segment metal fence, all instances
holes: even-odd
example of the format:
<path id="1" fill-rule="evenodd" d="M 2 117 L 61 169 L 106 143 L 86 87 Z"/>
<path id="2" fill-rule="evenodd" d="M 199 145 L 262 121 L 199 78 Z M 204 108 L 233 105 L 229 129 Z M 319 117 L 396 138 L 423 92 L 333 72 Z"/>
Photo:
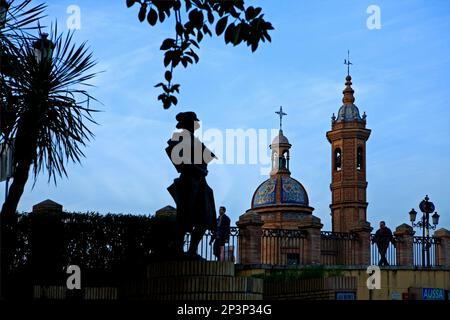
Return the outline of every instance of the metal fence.
<path id="1" fill-rule="evenodd" d="M 305 240 L 307 235 L 306 231 L 302 230 L 274 229 L 263 229 L 261 243 L 261 264 L 280 265 L 301 265 L 305 263 L 304 257 L 305 249 Z"/>
<path id="2" fill-rule="evenodd" d="M 339 232 L 321 231 L 321 263 L 324 265 L 354 265 L 356 262 L 356 244 L 357 238 L 356 234 L 350 233 Z"/>
<path id="3" fill-rule="evenodd" d="M 221 251 L 221 259 L 225 261 L 230 261 L 238 263 L 238 249 L 239 251 L 238 243 L 239 231 L 238 227 L 230 227 L 230 234 L 229 241 L 225 245 Z M 209 261 L 213 261 L 217 259 L 214 254 L 213 249 L 214 245 L 211 241 L 213 234 L 208 230 L 204 235 L 198 246 L 197 253 L 203 258 Z M 187 251 L 189 247 L 190 243 L 190 235 L 188 232 L 185 237 L 184 250 Z"/>
<path id="4" fill-rule="evenodd" d="M 307 243 L 307 232 L 303 230 L 273 229 L 263 229 L 261 241 L 261 263 L 271 265 L 303 265 L 306 263 L 305 258 L 305 251 Z M 352 265 L 356 264 L 357 243 L 358 239 L 356 234 L 338 232 L 322 231 L 320 244 L 321 250 L 321 264 L 326 265 Z M 437 266 L 437 247 L 439 243 L 437 238 L 425 238 L 417 236 L 413 238 L 413 264 L 417 267 L 433 267 Z M 221 259 L 234 262 L 239 263 L 240 250 L 239 245 L 239 227 L 230 227 L 231 230 L 229 242 L 225 244 L 222 251 Z M 198 247 L 197 253 L 206 260 L 211 261 L 217 260 L 213 251 L 213 244 L 209 243 L 212 237 L 212 233 L 209 230 L 204 236 Z M 388 245 L 386 256 L 389 265 L 394 266 L 398 266 L 396 244 L 398 240 L 394 237 L 392 242 Z M 370 250 L 372 265 L 378 265 L 381 258 L 377 245 L 372 242 L 374 234 L 370 236 L 371 243 Z M 190 244 L 190 235 L 186 233 L 185 244 L 185 250 L 186 252 Z"/>
<path id="5" fill-rule="evenodd" d="M 437 267 L 437 247 L 439 244 L 438 239 L 430 237 L 428 238 L 419 236 L 415 236 L 413 239 L 413 265 L 416 267 Z M 390 266 L 395 266 L 399 265 L 397 259 L 397 249 L 395 244 L 399 240 L 394 237 L 392 242 L 390 242 L 387 250 L 386 257 Z M 371 247 L 371 264 L 378 265 L 380 261 L 381 257 L 377 244 L 372 242 Z M 372 233 L 371 240 L 373 240 L 374 236 Z"/>
<path id="6" fill-rule="evenodd" d="M 389 264 L 389 265 L 396 266 L 397 264 L 397 258 L 396 247 L 394 244 L 398 240 L 394 237 L 392 242 L 389 243 L 386 254 L 386 258 Z M 379 254 L 379 250 L 377 244 L 373 242 L 375 235 L 376 234 L 371 234 L 370 238 L 371 242 L 371 264 L 374 265 L 379 265 L 380 263 L 381 255 Z"/>
<path id="7" fill-rule="evenodd" d="M 438 243 L 438 239 L 430 237 L 425 237 L 415 236 L 413 239 L 413 256 L 414 266 L 423 267 L 433 267 L 437 266 L 436 255 Z"/>

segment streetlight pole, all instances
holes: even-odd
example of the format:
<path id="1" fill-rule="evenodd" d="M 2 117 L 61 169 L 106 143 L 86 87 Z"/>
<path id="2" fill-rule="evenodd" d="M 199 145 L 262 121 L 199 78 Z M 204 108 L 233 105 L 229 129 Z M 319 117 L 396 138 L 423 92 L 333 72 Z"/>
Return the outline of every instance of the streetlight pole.
<path id="1" fill-rule="evenodd" d="M 439 220 L 439 215 L 436 211 L 432 216 L 432 224 L 430 224 L 429 216 L 435 209 L 434 203 L 430 201 L 427 194 L 426 197 L 420 202 L 419 207 L 420 210 L 423 214 L 421 220 L 415 223 L 417 212 L 413 209 L 409 213 L 410 217 L 410 221 L 413 227 L 417 227 L 422 229 L 422 266 L 431 267 L 430 254 L 430 249 L 431 245 L 429 231 L 430 229 L 435 230 Z"/>

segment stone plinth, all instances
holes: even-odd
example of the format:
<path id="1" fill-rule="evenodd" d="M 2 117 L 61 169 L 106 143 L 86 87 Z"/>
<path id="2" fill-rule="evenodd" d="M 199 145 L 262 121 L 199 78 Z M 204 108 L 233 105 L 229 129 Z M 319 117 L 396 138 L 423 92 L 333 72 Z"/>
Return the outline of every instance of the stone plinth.
<path id="1" fill-rule="evenodd" d="M 397 265 L 402 266 L 413 266 L 414 262 L 413 255 L 413 240 L 414 232 L 412 227 L 404 223 L 396 228 L 394 234 L 397 240 L 396 245 L 396 251 Z"/>
<path id="2" fill-rule="evenodd" d="M 442 228 L 440 229 L 439 229 L 435 232 L 433 237 L 435 237 L 439 241 L 437 249 L 436 260 L 436 264 L 443 267 L 447 269 L 450 269 L 450 231 L 446 229 Z"/>
<path id="3" fill-rule="evenodd" d="M 248 265 L 253 264 L 261 264 L 261 254 L 262 246 L 261 242 L 262 230 L 263 223 L 260 215 L 252 211 L 249 211 L 244 214 L 240 216 L 237 225 L 239 228 L 239 239 L 238 237 L 239 245 L 238 243 L 239 251 L 239 263 Z"/>
<path id="4" fill-rule="evenodd" d="M 360 221 L 351 228 L 351 232 L 357 234 L 358 240 L 355 250 L 356 264 L 359 265 L 370 265 L 370 235 L 373 228 L 371 227 L 369 222 L 365 221 Z"/>

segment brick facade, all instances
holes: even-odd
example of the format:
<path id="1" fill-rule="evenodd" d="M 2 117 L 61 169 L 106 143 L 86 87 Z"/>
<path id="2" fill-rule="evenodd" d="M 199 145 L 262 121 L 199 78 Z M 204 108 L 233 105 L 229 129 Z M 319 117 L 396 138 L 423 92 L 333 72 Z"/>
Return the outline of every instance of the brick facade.
<path id="1" fill-rule="evenodd" d="M 396 228 L 394 235 L 397 239 L 396 248 L 396 252 L 397 264 L 403 266 L 414 266 L 413 251 L 413 238 L 415 233 L 412 227 L 404 223 Z"/>
<path id="2" fill-rule="evenodd" d="M 360 117 L 358 109 L 354 104 L 353 90 L 351 87 L 351 77 L 348 75 L 344 94 L 343 105 L 339 111 L 339 115 L 337 119 L 333 116 L 332 125 L 332 130 L 327 132 L 327 138 L 331 145 L 332 163 L 331 174 L 332 180 L 330 186 L 332 197 L 332 202 L 330 206 L 332 217 L 332 231 L 337 232 L 349 232 L 354 228 L 367 221 L 366 210 L 368 205 L 366 197 L 367 182 L 366 179 L 366 143 L 372 131 L 366 128 L 365 116 Z M 345 113 L 347 109 L 351 109 L 350 116 Z"/>
<path id="3" fill-rule="evenodd" d="M 440 229 L 439 229 L 434 233 L 434 237 L 438 239 L 439 240 L 439 244 L 437 250 L 436 256 L 437 262 L 436 260 L 437 265 L 441 266 L 445 268 L 450 269 L 450 231 L 446 229 L 442 228 Z"/>

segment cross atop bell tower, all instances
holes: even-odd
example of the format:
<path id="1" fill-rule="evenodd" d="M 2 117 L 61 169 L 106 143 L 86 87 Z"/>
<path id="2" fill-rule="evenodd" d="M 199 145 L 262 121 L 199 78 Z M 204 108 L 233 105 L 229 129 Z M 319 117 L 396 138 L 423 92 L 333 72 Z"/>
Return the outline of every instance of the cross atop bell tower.
<path id="1" fill-rule="evenodd" d="M 284 136 L 282 128 L 282 118 L 288 114 L 284 112 L 281 105 L 279 111 L 274 112 L 279 115 L 279 127 L 280 125 L 279 133 L 273 140 L 270 146 L 272 153 L 271 157 L 272 159 L 272 168 L 270 174 L 271 176 L 279 174 L 285 174 L 290 175 L 289 167 L 290 155 L 290 151 L 291 145 L 288 140 L 286 136 Z"/>
<path id="2" fill-rule="evenodd" d="M 274 112 L 279 115 L 280 122 L 279 123 L 280 129 L 279 129 L 281 133 L 282 131 L 282 120 L 283 116 L 286 116 L 287 114 L 288 113 L 284 113 L 282 107 L 281 105 L 279 111 Z"/>

